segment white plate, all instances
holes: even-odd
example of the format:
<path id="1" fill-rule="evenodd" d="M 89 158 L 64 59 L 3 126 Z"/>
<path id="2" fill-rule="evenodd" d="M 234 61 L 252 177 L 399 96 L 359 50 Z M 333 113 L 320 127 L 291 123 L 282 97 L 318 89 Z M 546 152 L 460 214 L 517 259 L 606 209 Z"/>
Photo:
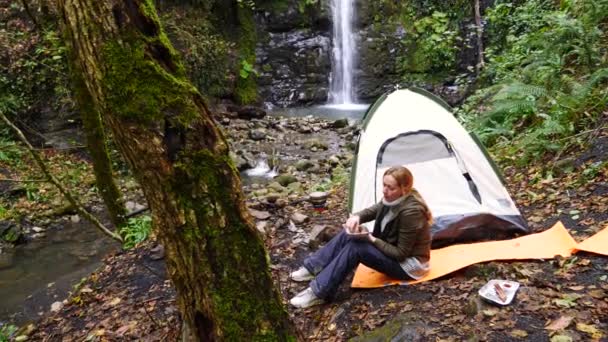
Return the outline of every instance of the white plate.
<path id="1" fill-rule="evenodd" d="M 501 305 L 507 305 L 511 303 L 520 285 L 518 282 L 506 280 L 501 280 L 493 279 L 484 285 L 478 292 L 481 297 L 487 300 L 495 303 Z M 507 299 L 503 302 L 498 296 L 494 287 L 495 284 L 499 284 L 504 291 Z"/>

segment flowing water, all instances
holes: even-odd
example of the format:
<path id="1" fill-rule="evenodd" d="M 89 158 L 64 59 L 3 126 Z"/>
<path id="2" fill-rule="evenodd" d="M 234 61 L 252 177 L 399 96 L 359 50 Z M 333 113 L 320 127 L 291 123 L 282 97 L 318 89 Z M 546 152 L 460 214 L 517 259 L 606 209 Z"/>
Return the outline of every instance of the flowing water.
<path id="1" fill-rule="evenodd" d="M 361 120 L 369 106 L 369 104 L 351 104 L 345 105 L 325 105 L 306 107 L 276 108 L 269 111 L 270 115 L 284 116 L 289 117 L 303 117 L 311 115 L 312 116 L 330 120 L 344 119 L 345 118 L 352 122 L 356 122 Z"/>
<path id="2" fill-rule="evenodd" d="M 348 105 L 356 102 L 354 97 L 353 82 L 353 71 L 355 67 L 356 53 L 354 36 L 352 31 L 354 12 L 354 7 L 353 0 L 331 0 L 331 7 L 333 26 L 332 70 L 330 80 L 330 88 L 329 99 L 332 104 L 344 105 Z"/>
<path id="3" fill-rule="evenodd" d="M 3 266 L 0 270 L 0 325 L 4 322 L 19 324 L 36 319 L 40 313 L 48 312 L 52 303 L 63 300 L 74 285 L 100 265 L 100 261 L 108 252 L 120 248 L 116 243 L 103 235 L 87 222 L 74 223 L 68 222 L 59 227 L 48 229 L 45 237 L 33 240 L 10 251 L 4 250 L 2 255 L 4 259 Z"/>

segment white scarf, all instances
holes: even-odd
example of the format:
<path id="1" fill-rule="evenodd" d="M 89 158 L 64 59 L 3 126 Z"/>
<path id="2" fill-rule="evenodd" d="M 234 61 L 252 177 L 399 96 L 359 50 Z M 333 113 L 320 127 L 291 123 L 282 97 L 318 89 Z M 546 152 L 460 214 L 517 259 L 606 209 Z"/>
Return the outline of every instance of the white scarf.
<path id="1" fill-rule="evenodd" d="M 395 207 L 404 201 L 406 197 L 406 194 L 391 202 L 386 201 L 385 197 L 382 200 L 383 205 L 384 205 L 390 208 L 382 219 L 381 224 L 381 232 L 383 232 L 385 228 L 387 223 L 391 221 L 395 216 L 393 209 Z"/>

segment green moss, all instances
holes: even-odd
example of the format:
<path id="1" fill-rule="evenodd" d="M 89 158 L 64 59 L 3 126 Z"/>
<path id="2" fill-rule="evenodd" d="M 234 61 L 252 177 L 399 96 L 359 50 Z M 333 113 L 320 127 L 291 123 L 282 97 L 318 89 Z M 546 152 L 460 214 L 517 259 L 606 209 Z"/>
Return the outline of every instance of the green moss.
<path id="1" fill-rule="evenodd" d="M 185 95 L 196 91 L 185 79 L 176 77 L 165 70 L 152 58 L 146 54 L 146 43 L 125 43 L 112 42 L 104 47 L 104 56 L 107 67 L 103 81 L 108 97 L 107 101 L 117 115 L 136 121 L 144 123 L 150 123 L 164 118 L 166 114 L 177 117 L 179 121 L 186 124 L 199 115 L 191 96 Z"/>
<path id="2" fill-rule="evenodd" d="M 250 65 L 255 65 L 255 48 L 257 41 L 257 37 L 253 13 L 252 9 L 240 4 L 237 8 L 237 17 L 239 25 L 239 37 L 238 41 L 239 53 L 239 63 L 238 67 L 242 69 L 242 61 L 246 61 Z M 245 77 L 238 76 L 236 81 L 235 90 L 235 99 L 238 103 L 245 104 L 253 103 L 257 101 L 257 85 L 255 72 L 248 72 Z M 240 70 L 236 73 L 241 75 Z"/>
<path id="3" fill-rule="evenodd" d="M 103 83 L 106 88 L 107 102 L 116 114 L 134 121 L 145 123 L 149 123 L 162 119 L 167 116 L 173 117 L 185 126 L 198 116 L 198 110 L 190 95 L 194 95 L 197 91 L 188 81 L 185 77 L 185 70 L 176 50 L 172 46 L 162 29 L 151 0 L 146 0 L 140 8 L 144 15 L 151 32 L 155 32 L 155 35 L 147 35 L 135 30 L 124 35 L 125 40 L 109 42 L 103 49 L 103 56 L 106 67 L 103 77 Z"/>
<path id="4" fill-rule="evenodd" d="M 199 229 L 200 235 L 191 233 L 189 229 L 184 230 L 184 234 L 191 234 L 186 238 L 193 244 L 206 244 L 205 265 L 215 277 L 209 285 L 213 305 L 213 309 L 224 334 L 223 340 L 240 340 L 245 336 L 249 336 L 249 340 L 260 341 L 295 340 L 291 337 L 277 336 L 276 322 L 283 322 L 286 315 L 279 299 L 273 289 L 268 264 L 260 261 L 269 259 L 260 238 L 256 237 L 256 232 L 239 216 L 228 216 L 218 222 L 218 218 L 228 213 L 238 213 L 241 209 L 237 200 L 230 193 L 233 185 L 225 182 L 229 177 L 228 173 L 238 174 L 228 154 L 214 154 L 209 151 L 203 150 L 187 156 L 183 154 L 181 162 L 175 164 L 178 172 L 184 174 L 175 185 L 174 193 L 179 194 L 180 207 L 193 211 L 196 219 L 186 219 L 193 230 Z M 267 279 L 269 284 L 253 284 L 249 284 L 249 279 Z M 273 298 L 277 299 L 272 301 L 260 299 Z M 260 296 L 251 295 L 259 292 Z M 284 333 L 289 333 L 285 328 Z"/>

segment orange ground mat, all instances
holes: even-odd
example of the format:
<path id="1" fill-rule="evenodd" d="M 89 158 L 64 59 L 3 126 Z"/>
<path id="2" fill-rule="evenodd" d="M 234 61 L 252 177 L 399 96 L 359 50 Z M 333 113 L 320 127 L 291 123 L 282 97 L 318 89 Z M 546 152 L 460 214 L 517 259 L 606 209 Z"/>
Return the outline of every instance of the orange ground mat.
<path id="1" fill-rule="evenodd" d="M 565 257 L 570 256 L 577 248 L 577 244 L 564 227 L 560 221 L 551 228 L 543 232 L 509 240 L 485 242 L 455 245 L 431 251 L 431 262 L 430 273 L 422 279 L 416 281 L 406 282 L 392 279 L 381 273 L 360 264 L 356 271 L 351 287 L 356 288 L 371 288 L 402 284 L 412 284 L 435 279 L 470 265 L 482 262 L 496 260 L 535 259 L 550 259 L 557 255 Z M 608 238 L 608 234 L 603 237 Z"/>
<path id="2" fill-rule="evenodd" d="M 590 252 L 604 255 L 608 255 L 608 225 L 604 229 L 589 238 L 578 244 L 576 248 L 577 250 L 582 251 Z"/>

